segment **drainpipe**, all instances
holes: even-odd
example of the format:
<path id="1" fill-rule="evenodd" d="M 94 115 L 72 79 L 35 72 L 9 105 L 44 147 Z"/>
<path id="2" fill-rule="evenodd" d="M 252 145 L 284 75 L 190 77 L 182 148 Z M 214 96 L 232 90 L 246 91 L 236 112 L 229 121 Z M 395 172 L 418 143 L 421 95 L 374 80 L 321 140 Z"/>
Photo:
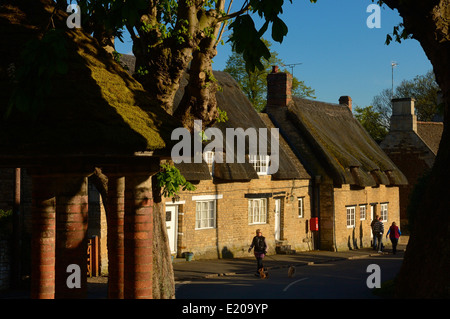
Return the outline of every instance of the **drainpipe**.
<path id="1" fill-rule="evenodd" d="M 333 243 L 334 251 L 337 252 L 336 239 L 336 230 L 335 219 L 336 221 L 335 214 L 335 209 L 334 196 L 333 187 L 331 187 L 331 195 L 332 207 L 333 215 L 332 213 L 333 227 Z"/>

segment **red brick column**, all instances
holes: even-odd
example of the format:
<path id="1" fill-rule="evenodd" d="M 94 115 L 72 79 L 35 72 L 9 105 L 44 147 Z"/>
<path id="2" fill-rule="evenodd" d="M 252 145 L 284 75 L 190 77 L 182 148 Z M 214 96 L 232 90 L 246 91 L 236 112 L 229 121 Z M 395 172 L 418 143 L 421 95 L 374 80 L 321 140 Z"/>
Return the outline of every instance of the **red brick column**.
<path id="1" fill-rule="evenodd" d="M 55 225 L 56 221 L 55 206 L 55 198 L 52 190 L 51 181 L 49 177 L 38 175 L 32 175 L 32 239 L 31 243 L 32 247 L 31 252 L 32 265 L 31 278 L 31 298 L 38 299 L 53 299 L 55 294 Z"/>
<path id="2" fill-rule="evenodd" d="M 124 263 L 124 298 L 129 299 L 148 299 L 152 298 L 152 278 L 153 268 L 152 257 L 153 234 L 152 187 L 150 174 L 127 174 L 125 178 L 125 201 L 124 246 L 125 250 Z"/>
<path id="3" fill-rule="evenodd" d="M 55 297 L 68 299 L 75 298 L 81 299 L 86 297 L 87 283 L 87 243 L 86 234 L 88 219 L 88 201 L 87 176 L 67 175 L 61 175 L 55 180 L 55 184 L 57 193 L 56 200 L 56 213 L 57 217 L 56 228 L 56 288 Z M 76 273 L 72 270 L 68 269 L 68 265 L 75 265 L 79 266 L 80 287 L 69 287 L 68 282 L 77 283 L 71 275 Z"/>
<path id="4" fill-rule="evenodd" d="M 125 182 L 125 177 L 114 175 L 108 175 L 108 188 L 107 211 L 107 237 L 108 259 L 108 298 L 113 299 L 124 299 L 124 214 Z"/>

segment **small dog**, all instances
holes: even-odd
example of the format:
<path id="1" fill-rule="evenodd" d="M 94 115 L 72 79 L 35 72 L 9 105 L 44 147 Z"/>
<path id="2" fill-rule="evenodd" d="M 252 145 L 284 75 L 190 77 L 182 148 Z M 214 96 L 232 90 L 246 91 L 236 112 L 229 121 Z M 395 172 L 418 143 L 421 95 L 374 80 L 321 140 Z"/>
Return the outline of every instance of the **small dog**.
<path id="1" fill-rule="evenodd" d="M 288 277 L 290 278 L 294 277 L 296 269 L 295 270 L 295 266 L 290 266 L 288 270 Z"/>
<path id="2" fill-rule="evenodd" d="M 260 275 L 260 278 L 263 279 L 268 279 L 269 275 L 268 271 L 266 270 L 265 272 L 264 268 L 260 268 L 258 271 Z"/>

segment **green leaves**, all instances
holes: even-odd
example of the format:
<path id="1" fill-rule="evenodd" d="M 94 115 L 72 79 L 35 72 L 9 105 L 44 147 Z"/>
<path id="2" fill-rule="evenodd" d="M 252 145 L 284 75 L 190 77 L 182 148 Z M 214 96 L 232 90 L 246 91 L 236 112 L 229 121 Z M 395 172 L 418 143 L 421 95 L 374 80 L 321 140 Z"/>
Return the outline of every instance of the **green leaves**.
<path id="1" fill-rule="evenodd" d="M 270 57 L 270 52 L 261 39 L 262 34 L 257 30 L 251 16 L 247 14 L 242 16 L 238 16 L 230 26 L 233 30 L 233 33 L 229 41 L 231 41 L 233 51 L 243 55 L 244 59 L 246 62 L 246 69 L 250 72 L 254 71 L 256 68 L 263 69 L 263 65 L 261 62 L 261 58 L 265 58 L 267 61 Z"/>
<path id="2" fill-rule="evenodd" d="M 405 29 L 403 23 L 398 24 L 400 25 L 394 26 L 392 36 L 390 35 L 392 34 L 387 34 L 385 44 L 388 45 L 394 40 L 399 43 L 401 43 L 401 41 L 412 37 L 411 36 Z"/>
<path id="3" fill-rule="evenodd" d="M 172 197 L 176 196 L 180 189 L 184 191 L 186 190 L 191 191 L 195 190 L 195 186 L 188 182 L 176 167 L 170 164 L 161 164 L 161 171 L 156 174 L 157 184 L 162 190 L 162 196 L 167 197 Z"/>
<path id="4" fill-rule="evenodd" d="M 280 18 L 276 17 L 273 22 L 272 31 L 272 38 L 276 41 L 280 43 L 282 43 L 283 39 L 287 34 L 288 32 L 288 28 L 286 25 Z"/>
<path id="5" fill-rule="evenodd" d="M 261 39 L 264 34 L 268 29 L 271 24 L 271 33 L 272 39 L 281 43 L 288 32 L 288 27 L 280 17 L 283 11 L 284 0 L 249 0 L 250 9 L 248 13 L 237 16 L 229 27 L 233 32 L 229 40 L 232 44 L 233 51 L 242 55 L 246 63 L 246 68 L 248 72 L 252 72 L 256 69 L 262 70 L 264 67 L 261 61 L 262 57 L 267 60 L 270 58 L 270 52 L 264 43 Z M 264 22 L 261 28 L 257 29 L 250 13 L 257 14 Z"/>

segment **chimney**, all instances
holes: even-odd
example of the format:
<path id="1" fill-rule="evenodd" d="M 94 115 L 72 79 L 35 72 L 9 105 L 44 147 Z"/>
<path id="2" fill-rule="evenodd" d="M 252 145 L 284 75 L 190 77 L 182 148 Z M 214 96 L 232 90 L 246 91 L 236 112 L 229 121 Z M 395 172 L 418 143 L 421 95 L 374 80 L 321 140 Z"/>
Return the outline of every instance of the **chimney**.
<path id="1" fill-rule="evenodd" d="M 397 99 L 392 99 L 392 112 L 390 130 L 393 131 L 412 131 L 417 132 L 417 118 L 415 114 L 415 109 L 414 107 L 415 99 L 411 98 L 399 98 Z"/>
<path id="2" fill-rule="evenodd" d="M 341 96 L 339 99 L 339 103 L 340 105 L 344 105 L 348 106 L 348 107 L 352 113 L 352 100 L 350 96 Z"/>
<path id="3" fill-rule="evenodd" d="M 267 107 L 286 107 L 292 99 L 292 75 L 288 73 L 279 72 L 278 66 L 273 66 L 271 73 L 267 75 Z"/>

